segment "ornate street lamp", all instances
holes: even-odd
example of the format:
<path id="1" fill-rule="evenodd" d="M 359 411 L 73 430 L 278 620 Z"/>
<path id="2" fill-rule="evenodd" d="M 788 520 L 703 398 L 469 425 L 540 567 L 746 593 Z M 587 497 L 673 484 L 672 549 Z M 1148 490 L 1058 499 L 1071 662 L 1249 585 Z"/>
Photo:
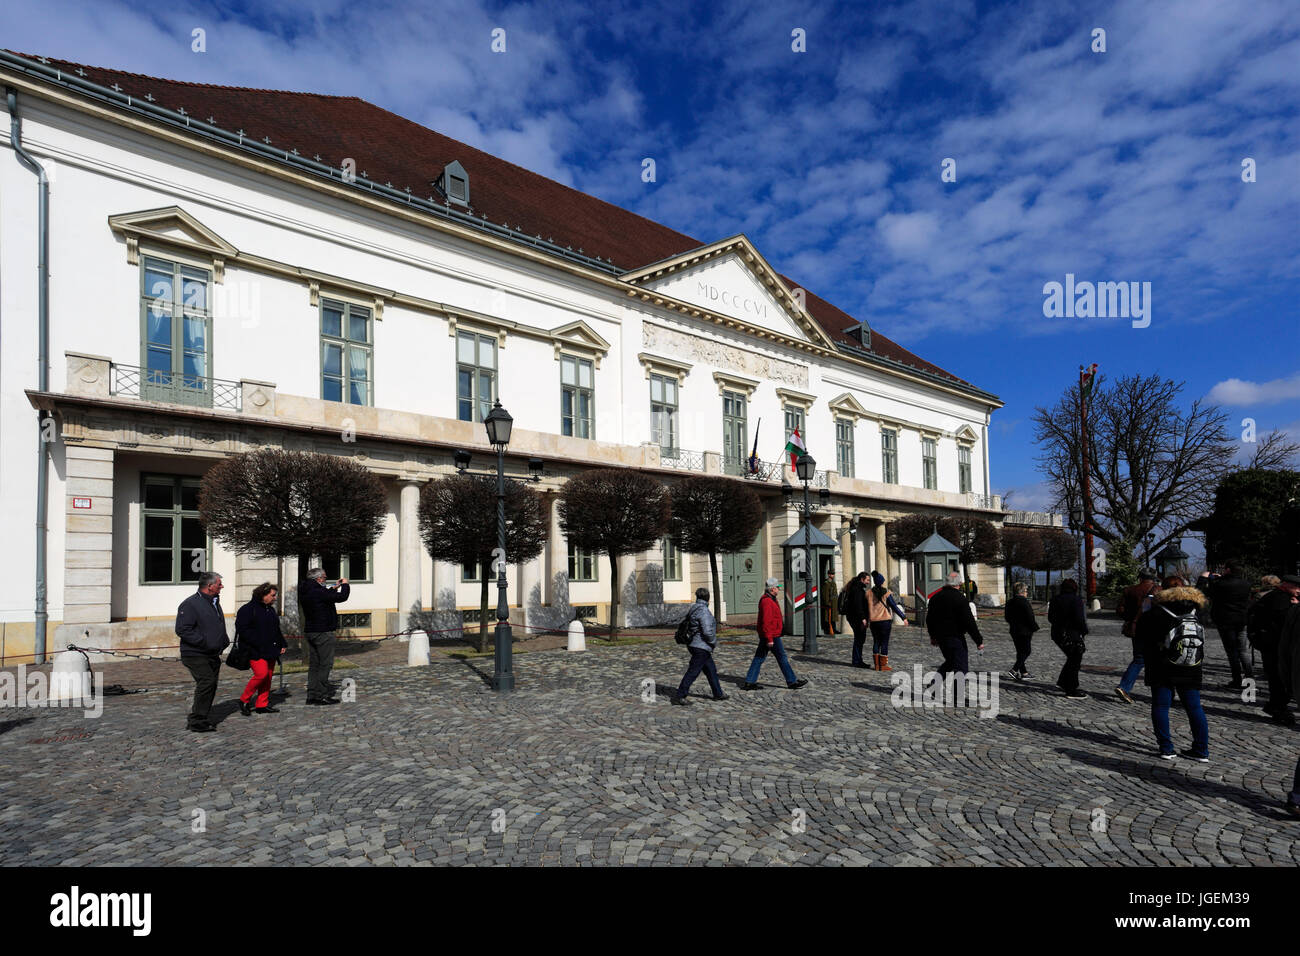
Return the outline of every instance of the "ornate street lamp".
<path id="1" fill-rule="evenodd" d="M 484 420 L 489 442 L 497 450 L 497 522 L 498 540 L 497 583 L 498 591 L 497 620 L 495 635 L 494 672 L 492 686 L 499 693 L 511 693 L 515 686 L 512 664 L 512 632 L 508 619 L 506 568 L 506 535 L 504 469 L 504 451 L 510 440 L 513 421 L 512 416 L 502 407 L 498 398 Z M 534 463 L 530 460 L 530 472 Z"/>
<path id="2" fill-rule="evenodd" d="M 818 602 L 813 598 L 814 576 L 811 546 L 811 504 L 809 498 L 809 486 L 816 473 L 816 462 L 812 456 L 805 452 L 796 459 L 796 473 L 803 486 L 804 531 L 805 535 L 805 564 L 804 571 L 805 587 L 803 653 L 818 654 L 818 639 L 819 617 L 817 612 Z M 822 489 L 819 493 L 819 499 L 824 505 L 829 499 L 829 489 Z"/>

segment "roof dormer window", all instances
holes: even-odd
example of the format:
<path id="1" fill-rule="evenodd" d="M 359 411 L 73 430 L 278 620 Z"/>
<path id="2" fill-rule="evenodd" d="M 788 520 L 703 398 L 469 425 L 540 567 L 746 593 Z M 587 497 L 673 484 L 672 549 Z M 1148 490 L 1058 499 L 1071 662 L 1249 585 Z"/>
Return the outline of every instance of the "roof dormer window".
<path id="1" fill-rule="evenodd" d="M 862 321 L 849 326 L 843 330 L 845 334 L 857 342 L 865 349 L 870 350 L 871 346 L 871 330 L 869 325 L 866 321 Z"/>
<path id="2" fill-rule="evenodd" d="M 453 161 L 444 168 L 437 184 L 449 202 L 468 207 L 470 202 L 468 176 L 463 166 L 457 161 Z"/>

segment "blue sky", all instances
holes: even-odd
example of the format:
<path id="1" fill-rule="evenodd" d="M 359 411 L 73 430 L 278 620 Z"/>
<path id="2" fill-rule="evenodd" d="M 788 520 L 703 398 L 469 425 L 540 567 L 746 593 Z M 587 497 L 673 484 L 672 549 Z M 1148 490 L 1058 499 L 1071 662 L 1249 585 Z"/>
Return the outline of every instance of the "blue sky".
<path id="1" fill-rule="evenodd" d="M 1186 400 L 1209 397 L 1223 404 L 1237 431 L 1243 418 L 1300 436 L 1300 9 L 1295 2 L 980 3 L 766 4 L 415 3 L 302 0 L 262 5 L 179 2 L 159 7 L 107 0 L 8 0 L 4 47 L 190 81 L 356 95 L 486 150 L 708 241 L 743 231 L 785 273 L 924 357 L 1003 397 L 992 434 L 993 486 L 1019 507 L 1044 507 L 1049 499 L 1034 467 L 1030 417 L 1035 404 L 1051 404 L 1084 364 L 1099 362 L 1105 375 L 1156 371 L 1187 383 Z M 1124 319 L 1045 318 L 1043 285 L 1069 273 L 1081 280 L 1151 282 L 1151 323 L 1144 329 Z M 956 182 L 940 181 L 943 159 L 956 160 Z M 190 50 L 195 28 L 206 30 L 206 52 Z M 496 28 L 505 29 L 506 53 L 489 48 Z M 1092 52 L 1094 29 L 1105 29 L 1106 52 Z M 641 180 L 646 157 L 656 160 L 656 182 Z M 792 51 L 794 29 L 805 31 L 807 52 Z M 1242 182 L 1245 158 L 1255 161 L 1256 182 Z"/>

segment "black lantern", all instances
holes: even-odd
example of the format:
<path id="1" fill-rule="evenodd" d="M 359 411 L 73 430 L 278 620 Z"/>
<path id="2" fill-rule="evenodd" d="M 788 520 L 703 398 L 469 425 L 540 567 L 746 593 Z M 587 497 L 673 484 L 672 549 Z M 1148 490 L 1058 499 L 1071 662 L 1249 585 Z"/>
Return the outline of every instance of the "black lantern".
<path id="1" fill-rule="evenodd" d="M 793 487 L 788 482 L 783 479 L 782 488 L 782 493 L 785 505 L 787 508 L 791 506 L 794 491 Z"/>
<path id="2" fill-rule="evenodd" d="M 531 457 L 528 461 L 528 466 L 530 477 L 535 481 L 539 481 L 544 469 L 544 464 L 541 458 Z"/>
<path id="3" fill-rule="evenodd" d="M 494 448 L 503 449 L 510 441 L 513 421 L 512 417 L 501 405 L 498 398 L 489 413 L 484 420 L 489 442 Z"/>
<path id="4" fill-rule="evenodd" d="M 463 473 L 467 470 L 471 461 L 471 454 L 467 451 L 463 450 L 459 450 L 454 453 L 454 461 L 457 472 Z"/>
<path id="5" fill-rule="evenodd" d="M 816 464 L 815 460 L 811 455 L 804 453 L 799 456 L 796 461 L 796 472 L 799 479 L 804 482 L 808 482 L 812 481 L 815 474 Z"/>

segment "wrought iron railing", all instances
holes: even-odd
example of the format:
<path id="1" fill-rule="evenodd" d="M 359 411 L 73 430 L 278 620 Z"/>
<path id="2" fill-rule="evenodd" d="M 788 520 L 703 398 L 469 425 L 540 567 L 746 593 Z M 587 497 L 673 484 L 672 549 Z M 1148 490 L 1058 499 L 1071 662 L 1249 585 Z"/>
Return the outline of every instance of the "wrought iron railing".
<path id="1" fill-rule="evenodd" d="M 110 385 L 112 395 L 207 408 L 219 408 L 240 411 L 242 388 L 239 382 L 172 372 L 166 372 L 113 363 Z"/>
<path id="2" fill-rule="evenodd" d="M 704 453 L 676 448 L 661 450 L 660 462 L 662 467 L 704 472 Z"/>

